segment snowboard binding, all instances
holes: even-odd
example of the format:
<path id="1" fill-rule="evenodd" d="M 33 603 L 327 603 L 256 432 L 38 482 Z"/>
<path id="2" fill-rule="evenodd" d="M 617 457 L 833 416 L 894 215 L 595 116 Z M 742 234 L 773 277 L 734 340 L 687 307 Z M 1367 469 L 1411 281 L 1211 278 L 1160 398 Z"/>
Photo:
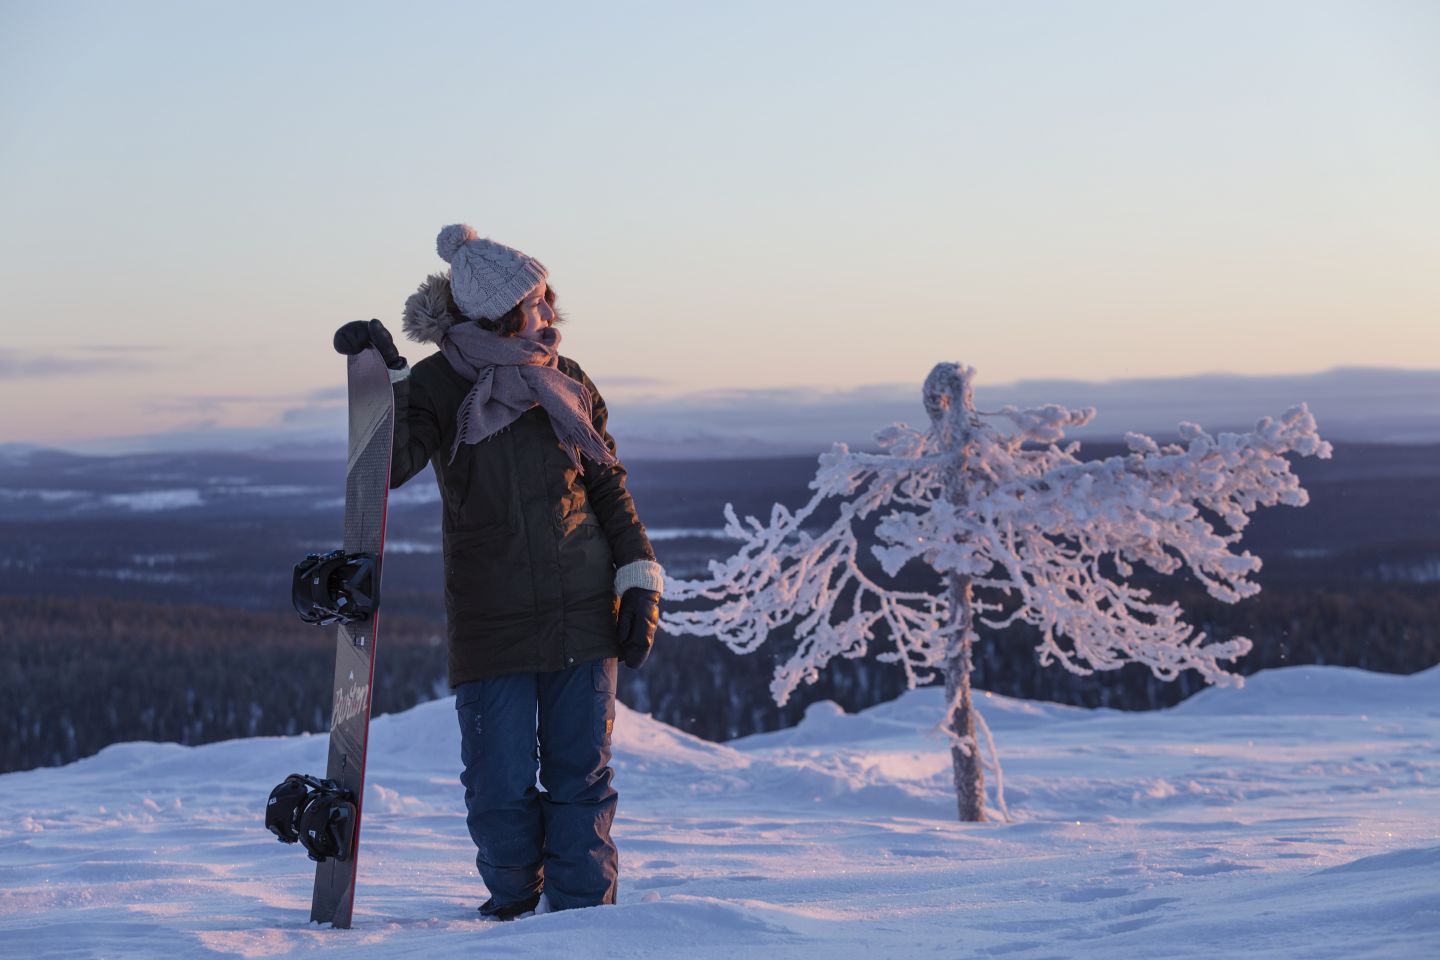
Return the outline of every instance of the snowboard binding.
<path id="1" fill-rule="evenodd" d="M 299 842 L 306 850 L 310 859 L 320 863 L 332 859 L 343 862 L 350 858 L 356 811 L 353 795 L 332 780 L 321 780 L 307 775 L 291 774 L 271 792 L 266 808 L 265 825 L 282 843 L 291 844 Z"/>
<path id="2" fill-rule="evenodd" d="M 339 549 L 324 554 L 311 553 L 295 567 L 292 582 L 292 604 L 303 621 L 317 625 L 336 623 L 350 624 L 368 619 L 378 604 L 376 568 L 376 556 L 368 553 L 348 553 Z"/>

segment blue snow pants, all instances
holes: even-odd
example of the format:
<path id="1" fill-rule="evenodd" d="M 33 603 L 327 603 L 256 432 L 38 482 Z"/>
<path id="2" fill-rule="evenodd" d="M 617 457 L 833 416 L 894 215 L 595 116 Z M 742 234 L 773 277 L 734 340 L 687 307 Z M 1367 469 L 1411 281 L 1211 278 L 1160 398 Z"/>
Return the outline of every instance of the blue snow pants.
<path id="1" fill-rule="evenodd" d="M 617 659 L 609 658 L 553 672 L 514 674 L 462 683 L 456 690 L 468 831 L 477 846 L 477 868 L 495 903 L 505 905 L 525 902 L 544 890 L 551 910 L 615 903 L 619 855 L 609 835 L 619 795 L 611 785 L 611 733 L 615 716 Z M 537 765 L 542 789 L 536 787 Z"/>

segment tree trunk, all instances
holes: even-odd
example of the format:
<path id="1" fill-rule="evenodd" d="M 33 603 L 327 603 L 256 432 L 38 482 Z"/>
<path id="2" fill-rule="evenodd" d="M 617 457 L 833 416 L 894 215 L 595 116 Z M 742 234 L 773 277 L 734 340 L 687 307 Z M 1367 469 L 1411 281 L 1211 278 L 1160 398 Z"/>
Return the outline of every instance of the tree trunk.
<path id="1" fill-rule="evenodd" d="M 952 576 L 950 580 L 951 602 L 957 633 L 951 639 L 943 667 L 947 703 L 954 706 L 946 724 L 969 748 L 968 752 L 956 744 L 951 747 L 953 775 L 959 819 L 963 822 L 983 822 L 987 820 L 985 812 L 984 774 L 976 732 L 975 715 L 971 697 L 972 645 L 974 634 L 972 627 L 971 585 L 969 576 Z"/>
<path id="2" fill-rule="evenodd" d="M 945 723 L 961 740 L 951 750 L 959 819 L 963 822 L 985 822 L 983 769 L 976 732 L 975 712 L 971 696 L 972 650 L 974 635 L 971 577 L 951 574 L 949 584 L 953 633 L 949 639 L 943 666 L 947 699 L 951 712 Z M 954 510 L 965 510 L 968 496 L 966 472 L 974 418 L 973 368 L 943 362 L 932 369 L 925 383 L 923 393 L 924 404 L 942 448 L 952 458 L 944 470 L 945 497 Z"/>

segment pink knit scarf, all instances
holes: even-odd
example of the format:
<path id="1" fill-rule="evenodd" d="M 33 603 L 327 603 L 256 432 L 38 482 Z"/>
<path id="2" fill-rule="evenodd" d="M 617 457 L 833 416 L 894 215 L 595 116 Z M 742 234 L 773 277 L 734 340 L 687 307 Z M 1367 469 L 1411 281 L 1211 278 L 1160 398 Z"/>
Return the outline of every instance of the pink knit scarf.
<path id="1" fill-rule="evenodd" d="M 592 400 L 584 385 L 558 370 L 559 331 L 550 326 L 542 331 L 539 342 L 516 336 L 506 337 L 491 332 L 470 321 L 452 325 L 438 344 L 455 371 L 475 383 L 461 404 L 457 417 L 457 431 L 449 459 L 452 463 L 461 443 L 476 443 L 489 439 L 537 405 L 547 412 L 554 432 L 575 466 L 583 471 L 581 456 L 608 466 L 619 462 L 592 424 Z"/>

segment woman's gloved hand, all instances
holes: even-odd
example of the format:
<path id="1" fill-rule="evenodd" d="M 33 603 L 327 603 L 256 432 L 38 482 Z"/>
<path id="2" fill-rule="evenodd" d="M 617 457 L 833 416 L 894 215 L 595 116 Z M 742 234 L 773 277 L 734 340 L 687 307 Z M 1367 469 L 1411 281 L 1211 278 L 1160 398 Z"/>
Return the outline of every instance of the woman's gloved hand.
<path id="1" fill-rule="evenodd" d="M 632 586 L 621 596 L 618 619 L 618 639 L 623 660 L 627 666 L 633 669 L 639 669 L 650 655 L 658 623 L 660 592 Z"/>
<path id="2" fill-rule="evenodd" d="M 374 346 L 379 352 L 387 367 L 393 370 L 398 370 L 406 367 L 406 359 L 399 354 L 391 335 L 380 320 L 372 319 L 368 321 L 351 321 L 338 328 L 334 335 L 333 344 L 337 352 L 347 355 L 358 354 L 367 347 Z"/>

